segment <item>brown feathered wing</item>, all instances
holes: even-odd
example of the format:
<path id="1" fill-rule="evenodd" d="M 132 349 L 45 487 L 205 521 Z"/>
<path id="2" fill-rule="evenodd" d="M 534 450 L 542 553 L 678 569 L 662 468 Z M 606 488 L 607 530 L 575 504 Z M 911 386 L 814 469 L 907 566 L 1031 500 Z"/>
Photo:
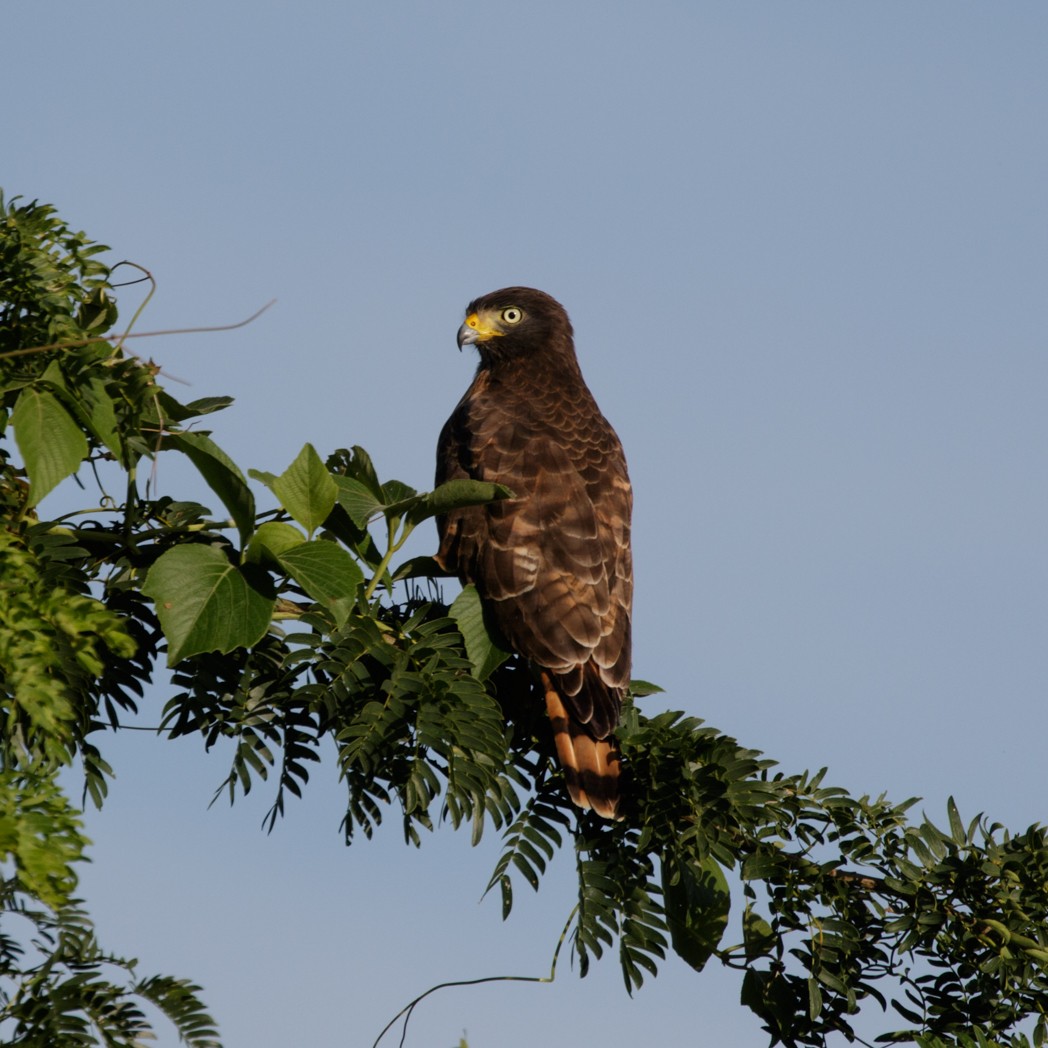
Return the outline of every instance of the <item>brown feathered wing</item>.
<path id="1" fill-rule="evenodd" d="M 618 754 L 612 737 L 630 675 L 632 576 L 630 541 L 631 490 L 621 445 L 585 385 L 571 351 L 570 366 L 539 358 L 481 370 L 443 429 L 438 447 L 437 481 L 466 477 L 505 484 L 517 497 L 454 512 L 439 522 L 441 563 L 477 587 L 489 615 L 512 648 L 540 668 L 559 759 L 574 803 L 615 819 L 619 800 Z"/>

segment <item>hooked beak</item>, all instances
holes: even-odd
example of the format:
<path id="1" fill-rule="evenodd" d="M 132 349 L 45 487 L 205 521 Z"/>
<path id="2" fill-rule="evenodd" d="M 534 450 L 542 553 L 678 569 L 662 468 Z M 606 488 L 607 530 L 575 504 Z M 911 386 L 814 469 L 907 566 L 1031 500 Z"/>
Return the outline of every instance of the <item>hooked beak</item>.
<path id="1" fill-rule="evenodd" d="M 457 339 L 458 348 L 461 352 L 463 346 L 473 344 L 477 342 L 479 335 L 477 331 L 474 327 L 470 327 L 468 321 L 462 324 L 458 332 Z"/>
<path id="2" fill-rule="evenodd" d="M 466 318 L 458 332 L 457 341 L 460 351 L 464 345 L 487 341 L 494 338 L 502 336 L 504 332 L 495 319 L 486 311 L 483 317 L 476 312 L 472 312 Z"/>

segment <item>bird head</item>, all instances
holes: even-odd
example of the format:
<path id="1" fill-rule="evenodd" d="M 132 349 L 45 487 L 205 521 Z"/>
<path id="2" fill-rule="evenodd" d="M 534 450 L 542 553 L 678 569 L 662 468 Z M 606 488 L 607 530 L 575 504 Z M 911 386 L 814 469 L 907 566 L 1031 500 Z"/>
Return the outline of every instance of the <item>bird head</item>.
<path id="1" fill-rule="evenodd" d="M 465 319 L 458 332 L 458 344 L 460 349 L 465 345 L 476 345 L 483 359 L 495 360 L 541 352 L 550 348 L 573 355 L 572 329 L 567 313 L 557 301 L 545 293 L 532 288 L 510 287 L 483 296 L 468 304 Z"/>

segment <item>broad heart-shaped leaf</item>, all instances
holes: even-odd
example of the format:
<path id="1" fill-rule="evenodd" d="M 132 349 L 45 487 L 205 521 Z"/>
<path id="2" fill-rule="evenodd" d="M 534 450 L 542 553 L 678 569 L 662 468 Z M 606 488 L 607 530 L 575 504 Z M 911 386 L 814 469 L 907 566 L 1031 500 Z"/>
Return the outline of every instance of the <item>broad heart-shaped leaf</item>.
<path id="1" fill-rule="evenodd" d="M 668 856 L 662 863 L 662 875 L 666 916 L 675 952 L 696 970 L 701 970 L 719 944 L 726 928 L 730 909 L 730 894 L 723 870 L 712 857 L 707 856 L 700 864 L 686 863 L 680 864 Z"/>
<path id="2" fill-rule="evenodd" d="M 363 581 L 363 573 L 357 562 L 341 547 L 332 541 L 318 540 L 301 543 L 276 554 L 278 561 L 291 578 L 314 600 L 331 611 L 340 625 L 346 621 L 355 602 L 357 586 Z"/>
<path id="3" fill-rule="evenodd" d="M 338 493 L 335 481 L 312 445 L 307 443 L 291 465 L 284 472 L 267 483 L 290 515 L 305 528 L 309 536 L 323 523 L 334 507 Z"/>
<path id="4" fill-rule="evenodd" d="M 151 566 L 141 592 L 153 599 L 168 646 L 168 663 L 171 667 L 189 656 L 215 650 L 223 653 L 252 646 L 262 638 L 272 619 L 275 598 L 267 575 L 256 568 L 237 569 L 220 548 L 204 545 L 180 545 L 166 552 Z"/>
<path id="5" fill-rule="evenodd" d="M 192 431 L 166 435 L 163 442 L 165 448 L 181 451 L 189 457 L 209 486 L 221 500 L 235 523 L 242 543 L 246 543 L 254 528 L 255 510 L 254 497 L 242 473 L 233 461 L 206 435 Z"/>
<path id="6" fill-rule="evenodd" d="M 24 461 L 30 484 L 30 504 L 36 506 L 58 483 L 75 473 L 88 453 L 88 442 L 80 427 L 53 394 L 26 388 L 20 394 L 11 416 L 18 447 Z"/>
<path id="7" fill-rule="evenodd" d="M 512 654 L 503 647 L 488 632 L 484 619 L 480 596 L 475 587 L 471 584 L 466 586 L 452 604 L 448 613 L 455 622 L 464 639 L 466 650 L 474 676 L 481 680 L 485 679 Z"/>

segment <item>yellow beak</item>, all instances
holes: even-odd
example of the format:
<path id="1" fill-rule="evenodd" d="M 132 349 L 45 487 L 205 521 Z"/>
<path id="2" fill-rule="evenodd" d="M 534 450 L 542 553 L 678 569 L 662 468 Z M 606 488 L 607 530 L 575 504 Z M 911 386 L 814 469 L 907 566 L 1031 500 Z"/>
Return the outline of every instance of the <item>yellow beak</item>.
<path id="1" fill-rule="evenodd" d="M 483 320 L 478 313 L 471 313 L 465 320 L 458 331 L 457 342 L 460 349 L 465 345 L 485 341 L 505 334 L 502 330 L 486 316 Z"/>

